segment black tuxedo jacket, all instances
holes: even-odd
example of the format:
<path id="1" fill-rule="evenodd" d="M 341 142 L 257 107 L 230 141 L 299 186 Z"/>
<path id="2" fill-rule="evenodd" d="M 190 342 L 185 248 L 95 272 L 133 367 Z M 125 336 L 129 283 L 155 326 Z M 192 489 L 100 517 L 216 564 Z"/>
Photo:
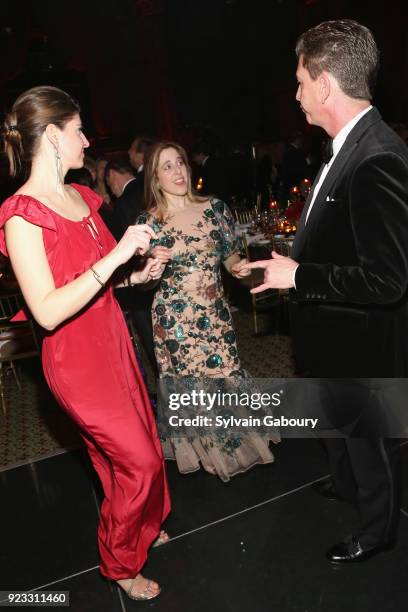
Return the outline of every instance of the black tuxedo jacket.
<path id="1" fill-rule="evenodd" d="M 114 202 L 115 212 L 117 216 L 119 230 L 121 234 L 121 238 L 129 225 L 133 225 L 143 209 L 144 197 L 144 171 L 137 173 L 136 177 L 125 188 L 121 196 Z"/>
<path id="2" fill-rule="evenodd" d="M 318 193 L 305 226 L 305 220 L 311 197 L 306 202 L 293 248 L 293 258 L 300 263 L 295 276 L 296 290 L 291 290 L 291 317 L 295 354 L 300 371 L 304 376 L 327 377 L 408 377 L 408 149 L 401 139 L 383 122 L 377 109 L 373 108 L 364 115 L 350 133 L 334 161 Z"/>
<path id="3" fill-rule="evenodd" d="M 137 173 L 134 180 L 127 184 L 121 196 L 117 198 L 114 204 L 114 212 L 115 220 L 113 233 L 117 241 L 121 239 L 129 225 L 135 224 L 137 218 L 141 213 L 143 209 L 144 197 L 144 171 Z M 138 287 L 122 288 L 116 290 L 116 296 L 123 310 L 150 310 L 155 290 L 146 291 Z"/>
<path id="4" fill-rule="evenodd" d="M 143 177 L 135 177 L 125 188 L 121 196 L 115 199 L 113 203 L 113 211 L 108 213 L 103 213 L 103 219 L 116 240 L 119 241 L 123 236 L 128 226 L 134 224 L 137 217 L 140 213 L 143 207 L 144 179 Z"/>

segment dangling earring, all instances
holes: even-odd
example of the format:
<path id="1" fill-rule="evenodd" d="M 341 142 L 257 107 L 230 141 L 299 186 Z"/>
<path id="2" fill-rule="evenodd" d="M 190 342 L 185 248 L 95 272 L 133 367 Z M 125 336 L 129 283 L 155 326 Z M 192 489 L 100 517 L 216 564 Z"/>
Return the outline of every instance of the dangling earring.
<path id="1" fill-rule="evenodd" d="M 62 184 L 63 184 L 64 180 L 63 173 L 61 157 L 59 152 L 58 141 L 54 144 L 55 154 L 55 158 L 57 177 L 57 183 Z"/>

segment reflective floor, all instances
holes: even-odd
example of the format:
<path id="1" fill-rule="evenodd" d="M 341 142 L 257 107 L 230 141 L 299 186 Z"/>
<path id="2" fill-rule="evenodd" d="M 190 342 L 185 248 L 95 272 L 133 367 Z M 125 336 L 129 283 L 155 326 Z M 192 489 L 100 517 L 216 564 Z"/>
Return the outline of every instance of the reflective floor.
<path id="1" fill-rule="evenodd" d="M 168 612 L 246 611 L 263 612 L 406 612 L 408 605 L 407 563 L 408 559 L 408 494 L 402 507 L 399 544 L 394 551 L 382 554 L 363 564 L 337 568 L 330 565 L 323 557 L 326 549 L 352 531 L 357 519 L 353 509 L 344 503 L 323 500 L 312 491 L 310 483 L 326 476 L 327 469 L 324 452 L 316 440 L 284 440 L 275 450 L 276 464 L 257 467 L 225 484 L 202 471 L 186 476 L 179 475 L 174 464 L 167 464 L 174 511 L 165 525 L 173 539 L 169 544 L 153 550 L 143 574 L 159 581 L 163 590 L 158 599 L 148 603 L 131 602 L 122 592 L 99 576 L 96 540 L 100 489 L 84 451 L 70 452 L 12 469 L 0 472 L 1 517 L 0 526 L 0 590 L 28 589 L 66 590 L 70 592 L 70 611 L 110 612 L 147 609 Z M 408 463 L 408 445 L 403 450 L 404 463 Z M 408 478 L 403 485 L 408 490 Z"/>

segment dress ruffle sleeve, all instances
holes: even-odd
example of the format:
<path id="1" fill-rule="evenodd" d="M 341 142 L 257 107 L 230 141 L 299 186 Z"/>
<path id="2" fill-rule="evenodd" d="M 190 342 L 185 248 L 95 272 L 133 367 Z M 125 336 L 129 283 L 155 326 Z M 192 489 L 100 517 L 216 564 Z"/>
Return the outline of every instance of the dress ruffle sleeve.
<path id="1" fill-rule="evenodd" d="M 3 255 L 8 256 L 6 244 L 4 227 L 6 222 L 13 216 L 19 216 L 31 223 L 42 228 L 56 232 L 57 230 L 53 216 L 51 211 L 34 198 L 21 194 L 17 194 L 4 201 L 0 208 L 0 250 Z M 26 308 L 22 308 L 11 320 L 14 322 L 25 321 L 29 319 Z"/>
<path id="2" fill-rule="evenodd" d="M 38 226 L 49 230 L 56 231 L 56 227 L 52 212 L 38 201 L 30 196 L 20 194 L 12 196 L 3 202 L 0 208 L 0 251 L 6 256 L 8 256 L 5 240 L 4 224 L 13 216 L 19 216 L 31 223 Z"/>

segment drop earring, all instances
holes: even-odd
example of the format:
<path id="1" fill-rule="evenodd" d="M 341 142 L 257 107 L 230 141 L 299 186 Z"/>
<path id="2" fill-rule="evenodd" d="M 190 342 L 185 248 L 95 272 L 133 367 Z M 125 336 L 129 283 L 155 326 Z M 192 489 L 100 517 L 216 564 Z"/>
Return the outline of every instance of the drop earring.
<path id="1" fill-rule="evenodd" d="M 61 157 L 59 152 L 58 141 L 54 144 L 55 155 L 55 159 L 57 176 L 57 183 L 59 184 L 63 184 L 63 173 Z"/>

